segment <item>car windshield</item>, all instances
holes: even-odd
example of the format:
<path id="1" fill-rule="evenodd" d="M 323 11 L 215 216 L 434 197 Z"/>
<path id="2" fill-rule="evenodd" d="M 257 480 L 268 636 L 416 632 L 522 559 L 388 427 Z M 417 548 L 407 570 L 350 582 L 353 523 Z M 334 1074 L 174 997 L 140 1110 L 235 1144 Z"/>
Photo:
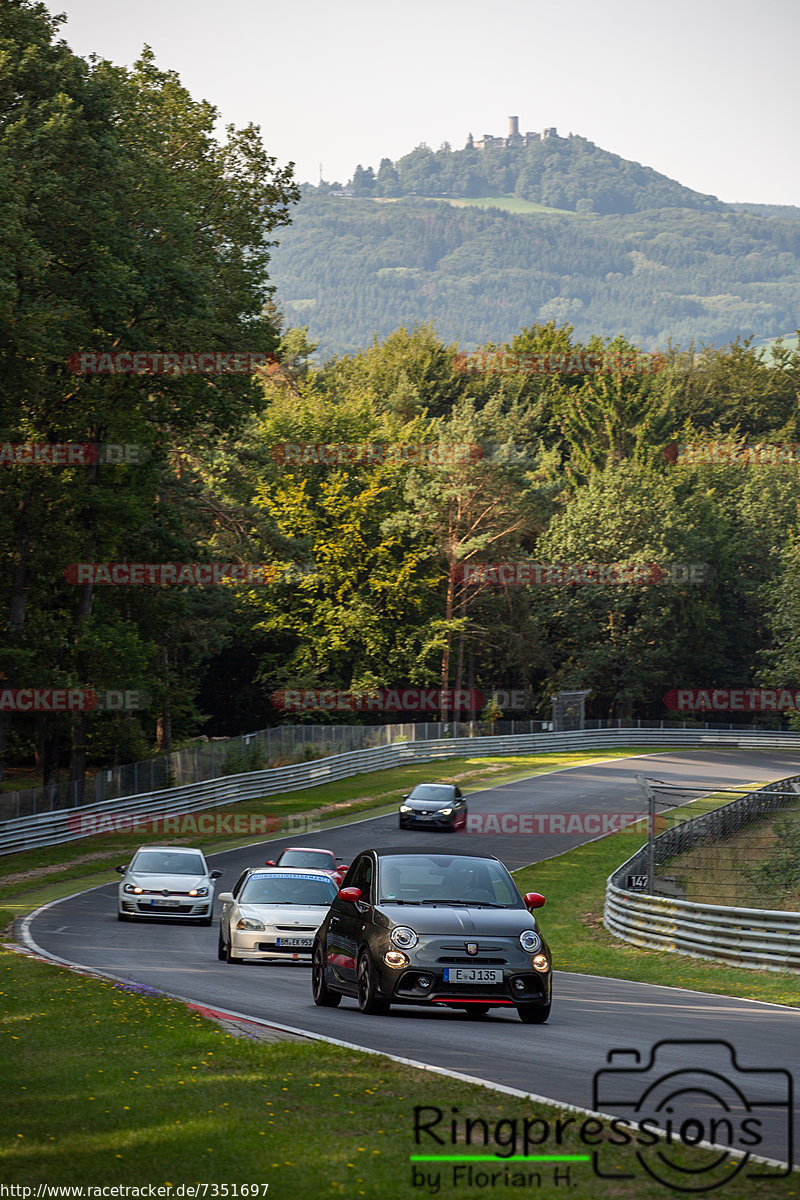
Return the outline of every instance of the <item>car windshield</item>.
<path id="1" fill-rule="evenodd" d="M 207 869 L 202 855 L 173 852 L 153 849 L 139 852 L 135 857 L 131 867 L 131 871 L 153 874 L 182 875 L 205 875 Z"/>
<path id="2" fill-rule="evenodd" d="M 335 857 L 331 852 L 310 850 L 287 850 L 280 855 L 280 865 L 285 866 L 301 867 L 321 869 L 335 869 Z"/>
<path id="3" fill-rule="evenodd" d="M 239 903 L 254 904 L 291 904 L 328 907 L 336 895 L 336 888 L 330 879 L 310 875 L 269 873 L 251 875 L 246 882 L 238 899 Z"/>
<path id="4" fill-rule="evenodd" d="M 496 860 L 483 858 L 440 854 L 389 855 L 380 859 L 379 889 L 381 902 L 408 904 L 469 904 L 505 907 L 524 907 L 522 899 L 506 868 Z"/>
<path id="5" fill-rule="evenodd" d="M 453 799 L 453 788 L 449 785 L 417 785 L 410 794 L 409 799 L 416 800 L 444 802 Z"/>

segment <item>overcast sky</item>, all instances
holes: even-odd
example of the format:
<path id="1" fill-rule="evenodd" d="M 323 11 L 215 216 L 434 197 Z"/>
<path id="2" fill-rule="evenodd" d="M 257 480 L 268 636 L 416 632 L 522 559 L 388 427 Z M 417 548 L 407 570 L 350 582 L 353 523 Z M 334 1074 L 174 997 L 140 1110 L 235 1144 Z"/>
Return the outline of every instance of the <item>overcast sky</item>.
<path id="1" fill-rule="evenodd" d="M 68 15 L 61 34 L 82 57 L 92 52 L 129 66 L 146 43 L 152 46 L 160 67 L 176 69 L 194 98 L 212 101 L 224 122 L 260 124 L 265 146 L 282 164 L 294 160 L 297 180 L 318 182 L 321 162 L 325 179 L 346 181 L 357 163 L 377 167 L 381 157 L 397 158 L 419 144 L 463 146 L 468 132 L 505 134 L 507 115 L 519 115 L 521 131 L 555 126 L 560 134 L 578 133 L 605 149 L 647 165 L 692 188 L 727 201 L 800 204 L 800 156 L 797 151 L 796 117 L 800 111 L 800 2 L 793 0 L 545 0 L 401 0 L 227 0 L 47 0 L 49 11 Z"/>

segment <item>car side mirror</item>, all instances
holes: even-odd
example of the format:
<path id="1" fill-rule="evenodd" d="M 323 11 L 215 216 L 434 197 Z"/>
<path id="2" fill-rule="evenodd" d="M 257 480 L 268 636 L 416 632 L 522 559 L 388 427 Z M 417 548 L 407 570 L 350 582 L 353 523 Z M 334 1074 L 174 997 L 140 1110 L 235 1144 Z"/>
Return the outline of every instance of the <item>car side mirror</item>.
<path id="1" fill-rule="evenodd" d="M 265 865 L 275 866 L 276 864 L 275 860 L 265 860 Z"/>
<path id="2" fill-rule="evenodd" d="M 402 795 L 402 800 L 404 800 L 404 801 L 408 799 L 410 794 L 407 793 Z"/>
<path id="3" fill-rule="evenodd" d="M 116 872 L 122 875 L 126 874 L 127 867 L 120 865 L 115 868 Z"/>
<path id="4" fill-rule="evenodd" d="M 234 898 L 232 892 L 223 892 L 218 895 L 218 900 L 224 903 L 228 902 L 232 902 Z"/>
<path id="5" fill-rule="evenodd" d="M 358 902 L 362 897 L 361 889 L 356 887 L 346 887 L 339 890 L 337 894 L 337 898 L 353 903 Z"/>
<path id="6" fill-rule="evenodd" d="M 346 874 L 349 869 L 349 865 L 342 863 L 337 868 L 342 874 Z"/>
<path id="7" fill-rule="evenodd" d="M 525 907 L 531 910 L 544 906 L 546 902 L 544 896 L 539 893 L 533 892 L 525 894 L 524 898 Z"/>
<path id="8" fill-rule="evenodd" d="M 215 879 L 219 878 L 222 874 L 221 870 L 215 870 L 210 871 L 210 878 Z"/>

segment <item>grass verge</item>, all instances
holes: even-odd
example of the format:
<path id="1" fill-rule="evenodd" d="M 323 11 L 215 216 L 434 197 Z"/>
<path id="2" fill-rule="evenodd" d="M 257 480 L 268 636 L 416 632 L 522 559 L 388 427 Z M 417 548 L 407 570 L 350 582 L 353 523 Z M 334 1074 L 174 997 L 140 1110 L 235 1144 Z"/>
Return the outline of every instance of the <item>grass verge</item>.
<path id="1" fill-rule="evenodd" d="M 442 198 L 444 202 L 456 207 L 498 208 L 511 213 L 523 215 L 539 215 L 543 214 L 562 215 L 573 217 L 582 215 L 577 213 L 573 210 L 567 210 L 546 206 L 511 195 L 484 197 Z"/>
<path id="2" fill-rule="evenodd" d="M 0 953 L 0 986 L 4 1013 L 0 1025 L 6 1074 L 3 1129 L 0 1135 L 0 1175 L 5 1185 L 170 1186 L 174 1197 L 179 1186 L 198 1182 L 229 1186 L 207 1196 L 243 1196 L 242 1183 L 263 1185 L 247 1193 L 271 1200 L 315 1200 L 319 1197 L 378 1200 L 430 1195 L 487 1200 L 508 1190 L 502 1174 L 531 1173 L 526 1190 L 545 1200 L 559 1200 L 565 1193 L 618 1200 L 663 1200 L 664 1186 L 647 1177 L 630 1147 L 610 1145 L 614 1133 L 593 1120 L 578 1136 L 584 1117 L 324 1043 L 248 1041 L 236 1038 L 172 1000 L 70 973 L 7 951 Z M 595 1179 L 591 1162 L 473 1164 L 473 1171 L 498 1172 L 493 1186 L 469 1186 L 462 1175 L 453 1183 L 454 1164 L 410 1163 L 413 1154 L 523 1153 L 524 1118 L 535 1118 L 528 1153 L 590 1156 L 597 1149 L 613 1179 Z M 725 1200 L 755 1200 L 796 1195 L 796 1176 L 787 1180 L 731 1178 L 724 1185 Z M 454 1145 L 414 1140 L 414 1106 L 427 1106 L 426 1119 L 442 1111 L 441 1132 L 457 1111 L 460 1135 Z M 487 1121 L 490 1145 L 465 1144 L 465 1117 Z M 695 1171 L 717 1154 L 684 1147 L 669 1154 Z M 521 1045 L 547 1037 L 547 1028 L 520 1027 Z M 590 1068 L 587 1064 L 587 1104 L 591 1095 Z M 436 1189 L 419 1182 L 440 1177 Z M 465 1041 L 475 1027 L 464 1021 Z"/>
<path id="3" fill-rule="evenodd" d="M 679 954 L 638 948 L 611 935 L 602 924 L 606 878 L 640 847 L 642 836 L 624 832 L 610 835 L 514 873 L 515 879 L 522 892 L 537 890 L 546 896 L 547 904 L 541 915 L 542 929 L 552 949 L 556 969 L 697 990 L 800 1007 L 800 977 L 795 973 L 740 969 Z M 716 794 L 681 807 L 673 819 L 688 819 L 730 802 L 731 796 Z"/>

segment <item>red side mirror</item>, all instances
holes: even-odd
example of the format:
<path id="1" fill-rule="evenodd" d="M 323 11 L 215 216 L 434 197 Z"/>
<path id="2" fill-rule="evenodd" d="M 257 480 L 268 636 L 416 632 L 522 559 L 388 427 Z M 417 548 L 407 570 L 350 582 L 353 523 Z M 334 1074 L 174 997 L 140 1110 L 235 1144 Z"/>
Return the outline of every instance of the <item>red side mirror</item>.
<path id="1" fill-rule="evenodd" d="M 264 865 L 270 865 L 272 866 L 277 865 L 275 861 L 276 860 L 266 860 Z"/>
<path id="2" fill-rule="evenodd" d="M 336 897 L 346 901 L 355 903 L 361 899 L 361 890 L 356 887 L 347 887 L 339 890 L 339 891 Z"/>
<path id="3" fill-rule="evenodd" d="M 346 874 L 349 869 L 349 865 L 345 864 L 340 864 L 337 868 L 343 878 Z"/>
<path id="4" fill-rule="evenodd" d="M 544 906 L 546 901 L 544 896 L 535 892 L 525 894 L 524 899 L 525 906 L 530 910 Z"/>

